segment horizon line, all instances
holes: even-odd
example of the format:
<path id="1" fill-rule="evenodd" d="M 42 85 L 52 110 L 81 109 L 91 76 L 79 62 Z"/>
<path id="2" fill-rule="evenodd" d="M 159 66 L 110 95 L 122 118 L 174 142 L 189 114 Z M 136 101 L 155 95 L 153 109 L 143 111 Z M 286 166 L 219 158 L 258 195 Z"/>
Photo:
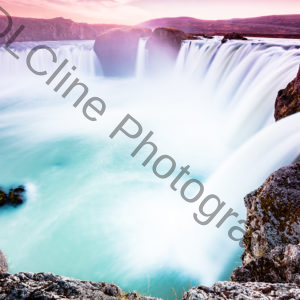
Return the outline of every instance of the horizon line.
<path id="1" fill-rule="evenodd" d="M 146 20 L 134 25 L 130 25 L 119 23 L 96 23 L 78 22 L 71 18 L 65 18 L 61 16 L 51 18 L 33 17 L 18 16 L 16 15 L 10 17 L 15 18 L 30 19 L 35 20 L 52 20 L 59 19 L 68 20 L 78 24 L 99 25 L 120 25 L 130 27 L 137 26 L 141 24 L 149 22 L 149 21 L 167 19 L 176 19 L 185 18 L 192 19 L 200 21 L 210 21 L 214 22 L 219 21 L 224 21 L 250 19 L 254 19 L 266 17 L 270 17 L 291 16 L 300 16 L 300 14 L 273 14 L 271 15 L 262 15 L 254 17 L 236 17 L 225 19 L 203 19 L 192 17 L 186 16 L 168 17 L 164 17 L 149 19 Z M 1 15 L 0 18 L 6 17 Z"/>

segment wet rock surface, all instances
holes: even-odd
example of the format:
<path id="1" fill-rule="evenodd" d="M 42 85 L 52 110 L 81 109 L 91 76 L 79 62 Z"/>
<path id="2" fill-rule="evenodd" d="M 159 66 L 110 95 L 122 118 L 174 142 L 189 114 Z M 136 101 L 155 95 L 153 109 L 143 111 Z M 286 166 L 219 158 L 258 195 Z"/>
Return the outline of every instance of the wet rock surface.
<path id="1" fill-rule="evenodd" d="M 279 283 L 275 284 L 258 282 L 256 283 L 247 283 L 225 282 L 217 282 L 213 287 L 209 288 L 202 286 L 197 287 L 193 288 L 184 294 L 183 300 L 202 300 L 206 299 L 213 300 L 224 300 L 228 299 L 243 300 L 263 299 L 266 300 L 293 300 L 300 299 L 300 291 L 299 287 L 295 284 L 281 284 Z"/>
<path id="2" fill-rule="evenodd" d="M 20 187 L 10 189 L 8 193 L 7 193 L 1 189 L 0 190 L 0 207 L 6 205 L 17 206 L 24 203 L 25 199 L 25 187 L 23 186 L 18 186 Z"/>
<path id="3" fill-rule="evenodd" d="M 300 67 L 299 65 L 299 70 L 297 75 L 295 79 L 291 82 L 288 85 L 285 89 L 279 91 L 276 101 L 275 106 L 275 112 L 274 116 L 276 121 L 277 121 L 283 118 L 296 113 L 300 111 Z"/>
<path id="4" fill-rule="evenodd" d="M 50 273 L 22 273 L 16 274 L 0 273 L 0 299 L 10 300 L 21 299 L 19 300 L 31 299 L 45 300 L 64 299 L 87 299 L 100 300 L 105 299 L 109 300 L 126 299 L 135 300 L 133 299 L 146 300 L 150 300 L 154 298 L 139 296 L 135 293 L 126 294 L 117 286 L 113 284 L 109 284 L 102 282 L 90 282 L 77 280 L 61 276 L 54 275 Z"/>

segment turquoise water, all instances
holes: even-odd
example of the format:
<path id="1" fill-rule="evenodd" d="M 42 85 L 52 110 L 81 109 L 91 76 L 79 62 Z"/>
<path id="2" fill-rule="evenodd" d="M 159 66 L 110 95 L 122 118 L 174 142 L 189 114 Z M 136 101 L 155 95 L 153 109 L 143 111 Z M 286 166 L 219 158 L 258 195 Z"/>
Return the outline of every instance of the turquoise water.
<path id="1" fill-rule="evenodd" d="M 109 224 L 120 199 L 120 194 L 134 192 L 127 187 L 136 185 L 136 179 L 124 178 L 131 166 L 121 154 L 117 153 L 108 160 L 102 161 L 101 157 L 107 157 L 101 150 L 101 143 L 90 143 L 86 141 L 75 139 L 67 139 L 62 141 L 48 142 L 38 148 L 26 146 L 22 149 L 17 149 L 13 147 L 2 147 L 0 154 L 5 160 L 1 159 L 2 172 L 0 178 L 3 186 L 7 187 L 13 184 L 25 183 L 29 190 L 28 198 L 25 205 L 16 209 L 8 208 L 0 210 L 2 247 L 7 254 L 11 272 L 27 271 L 36 272 L 46 271 L 86 280 L 114 282 L 129 291 L 135 289 L 142 293 L 160 296 L 166 299 L 171 297 L 171 286 L 179 294 L 182 289 L 199 282 L 177 272 L 163 268 L 156 270 L 149 270 L 136 278 L 120 258 L 120 252 L 124 252 L 126 257 L 129 255 L 127 246 L 113 226 L 117 224 Z M 156 188 L 157 184 L 139 182 L 139 188 L 146 189 Z M 114 178 L 115 184 L 108 182 L 108 178 Z M 1 139 L 1 145 L 9 143 Z M 117 219 L 112 222 L 119 223 Z"/>

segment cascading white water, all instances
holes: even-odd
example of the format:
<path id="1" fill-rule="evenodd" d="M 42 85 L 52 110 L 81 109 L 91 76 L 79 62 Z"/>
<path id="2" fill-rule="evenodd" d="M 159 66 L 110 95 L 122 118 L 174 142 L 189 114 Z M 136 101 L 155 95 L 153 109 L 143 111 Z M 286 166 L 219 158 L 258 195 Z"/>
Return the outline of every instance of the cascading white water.
<path id="1" fill-rule="evenodd" d="M 282 166 L 292 162 L 299 153 L 300 113 L 275 123 L 273 119 L 274 103 L 278 90 L 284 87 L 296 74 L 300 61 L 299 44 L 288 40 L 270 40 L 230 41 L 222 46 L 218 37 L 210 40 L 188 41 L 183 43 L 173 74 L 159 79 L 143 77 L 146 61 L 145 40 L 141 40 L 137 60 L 137 78 L 113 79 L 96 76 L 100 68 L 92 48 L 92 42 L 59 42 L 46 44 L 54 48 L 61 62 L 64 58 L 70 59 L 69 68 L 48 87 L 45 83 L 48 77 L 29 75 L 25 61 L 26 55 L 32 47 L 42 43 L 20 43 L 13 46 L 20 58 L 19 62 L 0 49 L 1 82 L 0 111 L 0 161 L 1 165 L 0 184 L 5 187 L 20 184 L 26 184 L 28 196 L 26 204 L 18 209 L 6 208 L 0 210 L 0 225 L 1 247 L 7 254 L 12 271 L 48 271 L 87 280 L 108 281 L 119 284 L 122 288 L 171 299 L 174 287 L 178 295 L 192 283 L 209 284 L 219 279 L 227 279 L 234 266 L 239 263 L 240 247 L 227 236 L 228 228 L 238 224 L 231 219 L 218 230 L 215 225 L 223 215 L 216 217 L 209 225 L 202 227 L 193 220 L 193 213 L 198 211 L 198 203 L 192 205 L 183 201 L 179 193 L 170 189 L 170 183 L 178 173 L 169 180 L 160 180 L 153 175 L 151 163 L 145 168 L 141 165 L 151 150 L 146 148 L 133 159 L 130 155 L 150 130 L 155 133 L 151 139 L 158 147 L 159 155 L 168 154 L 176 160 L 177 167 L 190 165 L 191 176 L 204 181 L 205 193 L 216 193 L 226 204 L 227 209 L 232 207 L 242 218 L 246 215 L 242 199 L 247 193 L 258 187 L 271 172 Z M 63 90 L 56 93 L 52 90 L 73 64 L 78 67 L 74 74 L 88 85 L 91 96 L 100 96 L 107 104 L 107 111 L 98 122 L 88 122 L 78 109 L 73 108 L 76 92 L 64 100 L 61 96 Z M 143 134 L 137 141 L 119 134 L 112 141 L 108 136 L 128 112 L 143 125 Z M 41 51 L 34 61 L 36 69 L 53 71 L 55 67 L 51 62 L 51 56 Z M 190 177 L 185 177 L 178 188 Z"/>
<path id="2" fill-rule="evenodd" d="M 206 41 L 188 41 L 184 42 L 177 61 L 177 74 L 183 74 L 191 80 L 197 80 L 199 84 L 204 91 L 208 99 L 230 114 L 224 133 L 236 139 L 236 131 L 243 129 L 239 136 L 240 139 L 248 137 L 256 132 L 266 123 L 270 123 L 273 119 L 274 101 L 277 95 L 278 90 L 285 87 L 290 80 L 296 75 L 299 64 L 300 48 L 299 43 L 291 41 L 286 46 L 283 41 L 276 41 L 266 39 L 261 41 L 257 41 L 253 40 L 248 42 L 234 41 L 229 42 L 221 46 L 219 38 Z M 254 119 L 256 124 L 249 122 L 250 118 Z M 249 128 L 246 124 L 250 124 Z"/>
<path id="3" fill-rule="evenodd" d="M 136 68 L 136 77 L 139 78 L 143 77 L 144 76 L 146 71 L 147 53 L 146 45 L 148 40 L 148 38 L 141 38 L 139 41 L 137 57 Z"/>
<path id="4" fill-rule="evenodd" d="M 45 45 L 51 48 L 56 53 L 58 60 L 58 64 L 62 62 L 64 59 L 68 59 L 70 66 L 76 66 L 80 72 L 82 74 L 86 76 L 93 76 L 102 75 L 102 70 L 101 65 L 93 49 L 93 41 L 82 41 L 78 42 L 74 42 L 71 44 L 68 42 L 46 42 L 36 43 L 32 42 L 16 43 L 11 47 L 13 50 L 21 59 L 17 60 L 11 56 L 1 47 L 0 50 L 0 55 L 1 69 L 0 78 L 5 77 L 24 77 L 24 74 L 29 74 L 27 65 L 26 64 L 26 59 L 31 49 L 38 45 Z M 56 64 L 52 63 L 52 56 L 45 50 L 39 50 L 33 57 L 33 65 L 38 70 L 47 70 L 49 73 L 57 68 Z"/>

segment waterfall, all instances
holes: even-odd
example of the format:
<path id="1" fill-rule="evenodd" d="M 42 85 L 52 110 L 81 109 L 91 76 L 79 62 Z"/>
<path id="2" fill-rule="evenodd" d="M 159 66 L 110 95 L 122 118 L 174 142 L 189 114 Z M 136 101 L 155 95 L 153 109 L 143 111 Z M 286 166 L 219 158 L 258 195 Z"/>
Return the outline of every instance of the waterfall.
<path id="1" fill-rule="evenodd" d="M 196 81 L 205 94 L 207 99 L 228 114 L 228 120 L 225 125 L 224 131 L 230 141 L 234 143 L 239 143 L 256 132 L 266 123 L 273 119 L 274 101 L 279 90 L 283 88 L 294 78 L 300 63 L 300 44 L 296 41 L 277 41 L 266 39 L 256 41 L 255 39 L 247 42 L 231 41 L 221 45 L 219 38 L 210 40 L 190 41 L 184 41 L 177 59 L 175 73 L 188 80 Z M 232 141 L 238 136 L 238 140 Z M 239 129 L 243 127 L 243 132 Z"/>
<path id="2" fill-rule="evenodd" d="M 0 76 L 10 77 L 15 78 L 17 75 L 18 79 L 28 75 L 27 74 L 31 75 L 26 64 L 26 57 L 32 48 L 38 45 L 45 45 L 51 48 L 56 53 L 58 60 L 57 64 L 53 64 L 51 55 L 47 53 L 47 50 L 39 50 L 33 57 L 33 64 L 37 70 L 46 70 L 50 72 L 55 70 L 58 64 L 62 62 L 64 59 L 68 59 L 70 68 L 73 66 L 77 66 L 77 72 L 82 75 L 89 77 L 93 76 L 102 75 L 102 71 L 101 64 L 96 55 L 93 49 L 93 41 L 82 41 L 80 42 L 42 42 L 36 43 L 32 42 L 16 43 L 15 42 L 11 48 L 21 58 L 17 60 L 11 56 L 1 46 L 0 51 L 1 72 Z"/>
<path id="3" fill-rule="evenodd" d="M 146 46 L 148 39 L 149 38 L 142 38 L 139 40 L 137 57 L 136 66 L 136 77 L 139 78 L 143 77 L 145 75 L 147 58 L 147 51 Z"/>
<path id="4" fill-rule="evenodd" d="M 251 39 L 247 41 L 229 41 L 224 44 L 217 38 L 184 41 L 171 74 L 158 78 L 145 76 L 145 67 L 147 60 L 146 39 L 139 40 L 135 78 L 106 78 L 101 76 L 101 65 L 92 49 L 93 41 L 46 42 L 57 54 L 59 63 L 67 57 L 70 66 L 48 86 L 45 82 L 49 76 L 38 76 L 31 74 L 26 65 L 26 58 L 31 48 L 42 43 L 15 43 L 12 47 L 21 59 L 16 60 L 0 48 L 0 145 L 0 165 L 5 172 L 0 172 L 0 185 L 8 188 L 13 185 L 25 184 L 27 191 L 27 202 L 19 208 L 4 208 L 0 210 L 0 225 L 1 247 L 12 263 L 10 271 L 47 271 L 87 280 L 114 282 L 126 290 L 137 290 L 142 293 L 173 300 L 173 287 L 178 295 L 192 283 L 209 285 L 218 280 L 228 279 L 242 252 L 237 243 L 228 238 L 228 228 L 237 224 L 233 217 L 220 228 L 215 227 L 221 216 L 216 217 L 208 226 L 201 226 L 194 221 L 193 214 L 198 211 L 199 203 L 191 204 L 183 201 L 179 193 L 170 189 L 171 179 L 161 180 L 152 175 L 152 162 L 146 167 L 141 166 L 150 151 L 146 146 L 134 158 L 130 155 L 151 129 L 154 133 L 150 140 L 158 146 L 158 155 L 168 154 L 176 160 L 178 171 L 181 166 L 190 165 L 190 177 L 186 176 L 178 184 L 178 190 L 191 176 L 204 182 L 205 193 L 217 194 L 226 204 L 227 209 L 232 208 L 244 219 L 246 212 L 242 198 L 257 187 L 275 170 L 292 162 L 300 152 L 300 113 L 275 123 L 273 115 L 276 94 L 295 77 L 300 61 L 300 44 L 295 40 Z M 75 91 L 65 98 L 60 97 L 66 87 L 56 93 L 52 90 L 74 64 L 78 69 L 73 73 L 88 86 L 90 95 L 100 97 L 107 103 L 107 111 L 98 122 L 87 121 L 82 115 L 81 108 L 74 109 L 73 104 L 80 91 Z M 143 134 L 139 139 L 131 139 L 121 133 L 112 140 L 108 137 L 128 112 L 142 124 Z M 36 53 L 33 62 L 34 68 L 51 73 L 58 65 L 52 63 L 51 55 L 44 50 Z M 16 247 L 16 241 L 23 248 Z"/>

